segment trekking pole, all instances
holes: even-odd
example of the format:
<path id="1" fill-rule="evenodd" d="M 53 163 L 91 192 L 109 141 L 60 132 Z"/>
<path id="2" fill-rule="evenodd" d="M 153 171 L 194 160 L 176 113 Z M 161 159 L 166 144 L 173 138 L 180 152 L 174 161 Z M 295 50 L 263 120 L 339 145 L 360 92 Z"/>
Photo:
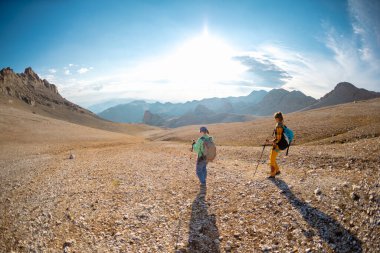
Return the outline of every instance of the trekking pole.
<path id="1" fill-rule="evenodd" d="M 196 140 L 192 140 L 192 143 L 190 151 L 191 151 L 190 156 L 190 161 L 192 157 L 192 153 L 194 150 L 194 146 L 196 142 L 194 141 Z"/>
<path id="2" fill-rule="evenodd" d="M 259 166 L 261 160 L 266 146 L 268 145 L 264 144 L 263 145 L 262 144 L 263 148 L 259 159 L 258 160 L 257 167 L 256 165 L 255 171 L 253 175 L 254 178 L 257 172 L 257 170 Z"/>

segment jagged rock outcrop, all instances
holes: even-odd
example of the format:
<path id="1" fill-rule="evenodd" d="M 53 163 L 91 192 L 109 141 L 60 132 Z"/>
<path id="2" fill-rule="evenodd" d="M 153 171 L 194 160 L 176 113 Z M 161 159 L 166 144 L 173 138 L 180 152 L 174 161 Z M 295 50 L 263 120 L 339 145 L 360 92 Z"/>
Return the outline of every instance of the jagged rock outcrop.
<path id="1" fill-rule="evenodd" d="M 30 67 L 26 68 L 23 73 L 15 73 L 11 68 L 7 67 L 8 68 L 3 68 L 0 72 L 0 95 L 7 96 L 21 100 L 28 104 L 32 106 L 36 106 L 36 103 L 54 108 L 54 105 L 61 105 L 69 108 L 73 110 L 78 110 L 82 108 L 72 103 L 64 98 L 60 95 L 56 86 L 45 79 L 41 79 Z"/>

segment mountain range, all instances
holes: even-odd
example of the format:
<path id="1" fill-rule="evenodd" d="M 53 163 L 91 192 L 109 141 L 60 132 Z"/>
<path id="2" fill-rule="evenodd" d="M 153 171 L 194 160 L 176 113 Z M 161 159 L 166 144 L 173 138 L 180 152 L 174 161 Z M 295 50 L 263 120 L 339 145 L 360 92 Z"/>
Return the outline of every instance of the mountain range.
<path id="1" fill-rule="evenodd" d="M 98 115 L 109 120 L 120 122 L 141 122 L 151 125 L 170 127 L 177 127 L 191 124 L 231 122 L 251 121 L 255 116 L 265 116 L 280 110 L 286 113 L 296 111 L 311 105 L 317 101 L 314 98 L 307 96 L 301 92 L 297 91 L 290 92 L 283 89 L 275 89 L 268 92 L 263 90 L 255 91 L 246 96 L 221 98 L 211 98 L 191 101 L 184 103 L 148 103 L 144 101 L 135 101 L 125 104 L 118 105 L 107 109 Z"/>
<path id="2" fill-rule="evenodd" d="M 246 96 L 221 98 L 210 98 L 182 103 L 151 103 L 139 100 L 117 105 L 104 110 L 97 115 L 67 100 L 60 95 L 56 86 L 41 78 L 30 68 L 26 68 L 23 73 L 16 73 L 8 67 L 0 70 L 0 98 L 7 103 L 21 103 L 29 105 L 29 109 L 44 115 L 89 126 L 104 126 L 103 128 L 109 130 L 110 126 L 103 119 L 116 122 L 135 123 L 144 123 L 149 125 L 174 128 L 187 125 L 251 121 L 258 117 L 271 115 L 275 112 L 280 111 L 287 113 L 308 110 L 360 100 L 370 99 L 380 97 L 380 93 L 358 88 L 347 82 L 338 83 L 333 90 L 317 100 L 298 91 L 289 91 L 282 89 L 274 89 L 268 92 L 263 90 L 255 91 Z M 93 106 L 99 109 L 115 102 L 116 100 Z M 119 128 L 118 124 L 114 126 L 115 130 Z M 129 100 L 118 100 L 123 102 Z"/>
<path id="3" fill-rule="evenodd" d="M 360 100 L 364 100 L 373 98 L 380 97 L 380 93 L 358 88 L 347 82 L 342 82 L 337 84 L 335 88 L 324 96 L 317 100 L 299 91 L 289 91 L 282 89 L 273 89 L 269 92 L 262 90 L 253 92 L 247 96 L 220 98 L 211 98 L 200 100 L 196 100 L 184 103 L 150 103 L 143 101 L 134 101 L 109 108 L 98 114 L 99 116 L 112 121 L 121 122 L 142 122 L 149 125 L 168 127 L 177 127 L 195 124 L 204 124 L 228 122 L 240 122 L 253 120 L 255 117 L 272 115 L 275 112 L 280 111 L 287 113 L 304 110 L 308 110 Z"/>

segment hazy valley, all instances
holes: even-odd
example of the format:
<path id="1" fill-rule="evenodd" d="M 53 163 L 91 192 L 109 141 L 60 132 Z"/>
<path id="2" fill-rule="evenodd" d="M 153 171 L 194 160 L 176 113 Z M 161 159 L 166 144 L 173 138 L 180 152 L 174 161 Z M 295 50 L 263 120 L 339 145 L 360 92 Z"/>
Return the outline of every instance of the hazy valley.
<path id="1" fill-rule="evenodd" d="M 109 120 L 117 122 L 136 123 L 144 123 L 149 125 L 174 128 L 189 125 L 234 122 L 240 122 L 251 121 L 258 117 L 273 115 L 277 111 L 288 113 L 299 111 L 304 111 L 328 106 L 380 97 L 380 93 L 358 88 L 347 82 L 338 83 L 335 88 L 324 96 L 317 100 L 298 91 L 289 91 L 282 89 L 273 89 L 268 92 L 263 90 L 251 92 L 248 96 L 220 98 L 211 98 L 207 99 L 190 101 L 185 103 L 150 103 L 143 101 L 134 101 L 124 104 L 116 105 L 98 113 L 99 116 Z"/>

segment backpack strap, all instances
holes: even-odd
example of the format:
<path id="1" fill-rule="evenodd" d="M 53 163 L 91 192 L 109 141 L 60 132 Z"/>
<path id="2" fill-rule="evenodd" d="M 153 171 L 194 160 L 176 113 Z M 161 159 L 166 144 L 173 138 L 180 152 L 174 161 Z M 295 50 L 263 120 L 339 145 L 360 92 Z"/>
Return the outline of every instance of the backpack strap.
<path id="1" fill-rule="evenodd" d="M 286 155 L 287 157 L 288 155 L 289 150 L 291 143 L 291 142 L 289 142 L 289 144 L 287 148 Z"/>
<path id="2" fill-rule="evenodd" d="M 289 150 L 291 143 L 291 141 L 290 141 L 287 148 L 286 155 L 287 157 L 288 155 Z M 288 127 L 286 125 L 283 125 L 283 128 L 284 130 Z M 283 132 L 284 135 L 284 131 Z"/>
<path id="3" fill-rule="evenodd" d="M 202 144 L 203 146 L 206 139 L 203 135 L 202 137 L 199 138 L 204 142 Z M 201 158 L 204 159 L 205 159 L 205 156 L 202 151 L 202 155 Z"/>
<path id="4" fill-rule="evenodd" d="M 281 127 L 283 130 L 288 127 L 285 126 L 287 125 L 280 124 L 276 124 L 276 125 L 273 131 L 272 136 L 276 136 L 276 131 L 277 127 Z M 284 131 L 283 132 L 284 134 Z"/>

